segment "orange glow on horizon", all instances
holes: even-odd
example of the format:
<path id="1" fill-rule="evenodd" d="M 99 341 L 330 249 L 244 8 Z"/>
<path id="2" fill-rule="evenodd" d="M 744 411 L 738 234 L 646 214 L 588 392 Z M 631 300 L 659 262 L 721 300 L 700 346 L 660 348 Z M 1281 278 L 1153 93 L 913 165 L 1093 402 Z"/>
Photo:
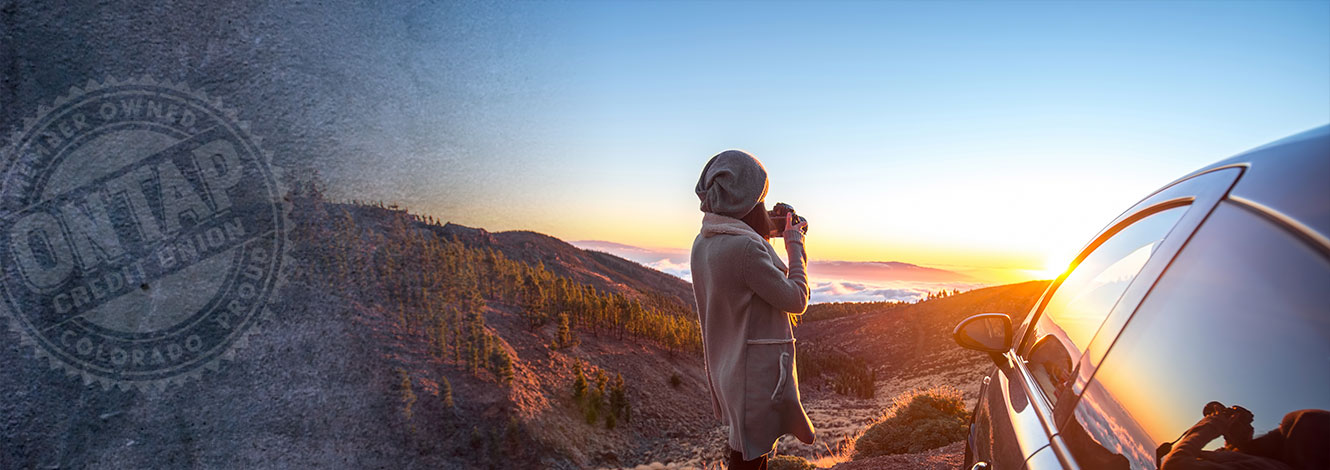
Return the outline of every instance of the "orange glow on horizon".
<path id="1" fill-rule="evenodd" d="M 830 261 L 895 261 L 956 272 L 984 284 L 1002 284 L 1053 279 L 1065 269 L 1079 247 L 1061 240 L 1041 243 L 995 240 L 961 239 L 939 240 L 877 226 L 848 226 L 834 222 L 835 214 L 829 214 L 814 221 L 805 246 L 811 260 Z M 644 205 L 627 200 L 608 199 L 593 204 L 553 200 L 550 205 L 566 207 L 559 211 L 534 211 L 512 210 L 471 212 L 472 217 L 453 222 L 494 231 L 530 230 L 550 235 L 566 241 L 593 240 L 613 242 L 661 252 L 687 252 L 699 230 L 701 215 L 691 201 L 676 202 L 679 207 L 667 207 L 657 211 L 643 211 Z M 1031 248 L 1041 248 L 1049 251 L 1041 252 Z"/>
<path id="2" fill-rule="evenodd" d="M 830 237 L 822 238 L 810 233 L 805 246 L 811 261 L 852 261 L 856 262 L 893 261 L 956 272 L 984 284 L 1005 284 L 1036 280 L 1052 280 L 1068 267 L 1067 261 L 1075 253 L 1060 253 L 1044 257 L 1045 261 L 1040 263 L 1038 254 L 1013 254 L 975 249 L 959 249 L 931 246 L 920 243 L 893 244 L 883 241 L 872 243 L 836 240 Z M 587 224 L 578 229 L 552 235 L 568 241 L 583 240 L 598 240 L 619 243 L 656 251 L 687 253 L 697 232 L 683 233 L 654 232 L 611 224 Z M 773 246 L 781 247 L 779 240 L 773 240 Z"/>

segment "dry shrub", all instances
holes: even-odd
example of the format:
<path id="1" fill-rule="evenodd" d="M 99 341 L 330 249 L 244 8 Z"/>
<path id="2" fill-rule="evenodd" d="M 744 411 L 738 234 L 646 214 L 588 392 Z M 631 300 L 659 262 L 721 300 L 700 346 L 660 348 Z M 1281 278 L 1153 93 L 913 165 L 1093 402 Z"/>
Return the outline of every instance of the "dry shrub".
<path id="1" fill-rule="evenodd" d="M 968 431 L 969 412 L 965 407 L 960 390 L 950 387 L 943 387 L 904 393 L 894 399 L 894 404 L 879 420 L 869 426 L 856 440 L 854 446 L 854 460 L 884 455 L 922 452 L 965 439 Z"/>
<path id="2" fill-rule="evenodd" d="M 817 468 L 802 457 L 787 455 L 778 455 L 768 460 L 767 467 L 768 470 L 813 470 Z"/>

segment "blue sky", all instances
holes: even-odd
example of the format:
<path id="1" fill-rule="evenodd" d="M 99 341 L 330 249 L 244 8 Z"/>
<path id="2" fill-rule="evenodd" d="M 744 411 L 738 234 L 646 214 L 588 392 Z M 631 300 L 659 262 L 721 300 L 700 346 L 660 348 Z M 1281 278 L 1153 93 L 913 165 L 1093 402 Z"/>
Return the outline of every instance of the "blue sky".
<path id="1" fill-rule="evenodd" d="M 1330 122 L 1330 2 L 939 2 L 827 3 L 518 3 L 472 13 L 472 26 L 451 26 L 451 38 L 476 51 L 467 71 L 477 77 L 462 92 L 467 121 L 448 144 L 412 148 L 411 175 L 355 176 L 399 182 L 390 190 L 356 197 L 393 200 L 458 223 L 495 229 L 532 229 L 570 240 L 597 239 L 657 248 L 687 248 L 701 218 L 691 189 L 706 158 L 726 148 L 747 148 L 764 161 L 773 177 L 769 199 L 790 202 L 812 221 L 810 253 L 832 259 L 898 261 L 959 269 L 1003 269 L 1035 273 L 1063 262 L 1106 222 L 1144 195 L 1195 168 L 1284 136 Z M 427 73 L 450 74 L 456 61 L 434 61 L 428 48 L 438 43 L 405 42 Z M 427 95 L 415 106 L 457 110 L 455 103 L 434 102 Z M 414 125 L 409 133 L 434 132 Z"/>

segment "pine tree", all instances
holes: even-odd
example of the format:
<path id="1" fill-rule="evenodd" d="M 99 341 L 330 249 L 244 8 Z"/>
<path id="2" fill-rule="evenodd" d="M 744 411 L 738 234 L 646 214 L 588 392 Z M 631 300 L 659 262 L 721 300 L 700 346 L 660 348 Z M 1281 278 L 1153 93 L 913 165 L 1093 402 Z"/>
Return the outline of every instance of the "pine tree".
<path id="1" fill-rule="evenodd" d="M 461 322 L 455 321 L 453 325 L 453 350 L 454 352 L 453 359 L 459 361 L 463 359 L 462 350 L 463 337 L 462 336 Z"/>
<path id="2" fill-rule="evenodd" d="M 478 289 L 468 289 L 462 296 L 463 308 L 466 312 L 483 317 L 482 313 L 484 308 L 486 307 L 486 303 L 484 299 L 481 295 Z M 474 282 L 474 272 L 469 276 L 465 276 L 472 278 L 471 281 Z"/>
<path id="3" fill-rule="evenodd" d="M 482 329 L 477 334 L 480 340 L 480 344 L 479 348 L 480 354 L 481 367 L 485 368 L 497 373 L 497 372 L 493 367 L 492 360 L 494 357 L 493 349 L 494 345 L 492 337 Z"/>
<path id="4" fill-rule="evenodd" d="M 581 361 L 574 362 L 574 369 L 575 377 L 573 385 L 573 396 L 575 400 L 580 403 L 582 399 L 586 396 L 588 385 L 585 375 L 581 366 Z"/>
<path id="5" fill-rule="evenodd" d="M 436 330 L 437 339 L 436 339 L 439 348 L 440 358 L 445 359 L 448 357 L 450 351 L 447 338 L 449 330 L 446 317 L 438 319 Z"/>
<path id="6" fill-rule="evenodd" d="M 609 400 L 610 410 L 610 416 L 618 417 L 625 416 L 624 420 L 626 423 L 627 395 L 624 380 L 622 374 L 617 374 L 610 388 Z"/>
<path id="7" fill-rule="evenodd" d="M 570 319 L 567 313 L 559 313 L 559 319 L 558 332 L 556 337 L 555 346 L 557 348 L 563 348 L 572 346 L 576 343 L 571 330 Z"/>
<path id="8" fill-rule="evenodd" d="M 585 408 L 584 413 L 584 417 L 588 425 L 594 425 L 598 419 L 598 409 L 599 407 L 592 404 L 588 404 Z"/>
<path id="9" fill-rule="evenodd" d="M 504 439 L 510 448 L 516 447 L 519 443 L 521 427 L 518 417 L 514 415 L 510 416 L 504 431 Z"/>
<path id="10" fill-rule="evenodd" d="M 485 442 L 485 438 L 484 434 L 480 431 L 478 427 L 473 426 L 470 435 L 468 444 L 471 448 L 479 450 L 483 446 Z"/>
<path id="11" fill-rule="evenodd" d="M 533 275 L 528 275 L 525 279 L 522 293 L 523 301 L 523 308 L 528 320 L 530 326 L 534 328 L 543 325 L 547 320 L 545 316 L 544 311 L 546 304 L 546 298 L 545 293 L 538 279 Z"/>
<path id="12" fill-rule="evenodd" d="M 446 377 L 440 377 L 440 391 L 439 395 L 441 399 L 442 405 L 445 410 L 452 411 L 455 407 L 452 391 L 452 388 L 450 383 Z"/>
<path id="13" fill-rule="evenodd" d="M 409 374 L 403 369 L 398 368 L 401 378 L 401 382 L 399 386 L 403 405 L 403 414 L 409 423 L 413 416 L 413 406 L 417 399 L 412 389 L 412 383 Z"/>
<path id="14" fill-rule="evenodd" d="M 608 382 L 608 377 L 605 373 L 603 369 L 597 369 L 595 377 L 596 377 L 596 385 L 595 390 L 598 396 L 604 396 Z"/>
<path id="15" fill-rule="evenodd" d="M 511 384 L 514 377 L 513 361 L 508 351 L 496 342 L 492 347 L 492 363 L 494 364 L 493 371 L 503 384 Z"/>
<path id="16" fill-rule="evenodd" d="M 588 398 L 586 406 L 586 416 L 587 424 L 594 425 L 598 419 L 601 411 L 603 399 L 603 393 L 599 390 L 593 387 L 588 395 Z"/>
<path id="17" fill-rule="evenodd" d="M 608 379 L 603 369 L 597 369 L 595 377 L 595 386 L 591 388 L 588 394 L 586 406 L 587 418 L 588 424 L 594 424 L 603 411 L 607 411 L 604 415 L 612 415 L 611 410 L 603 410 L 606 396 L 606 387 Z"/>

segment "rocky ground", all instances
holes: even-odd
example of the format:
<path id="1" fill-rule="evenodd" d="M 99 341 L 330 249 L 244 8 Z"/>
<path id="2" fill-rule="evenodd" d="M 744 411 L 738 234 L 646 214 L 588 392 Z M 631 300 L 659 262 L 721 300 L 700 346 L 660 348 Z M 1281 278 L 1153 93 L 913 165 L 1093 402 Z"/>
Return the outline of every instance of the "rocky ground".
<path id="1" fill-rule="evenodd" d="M 964 442 L 958 442 L 940 448 L 918 453 L 881 456 L 867 459 L 840 463 L 830 468 L 834 470 L 947 470 L 960 468 L 963 462 Z"/>

